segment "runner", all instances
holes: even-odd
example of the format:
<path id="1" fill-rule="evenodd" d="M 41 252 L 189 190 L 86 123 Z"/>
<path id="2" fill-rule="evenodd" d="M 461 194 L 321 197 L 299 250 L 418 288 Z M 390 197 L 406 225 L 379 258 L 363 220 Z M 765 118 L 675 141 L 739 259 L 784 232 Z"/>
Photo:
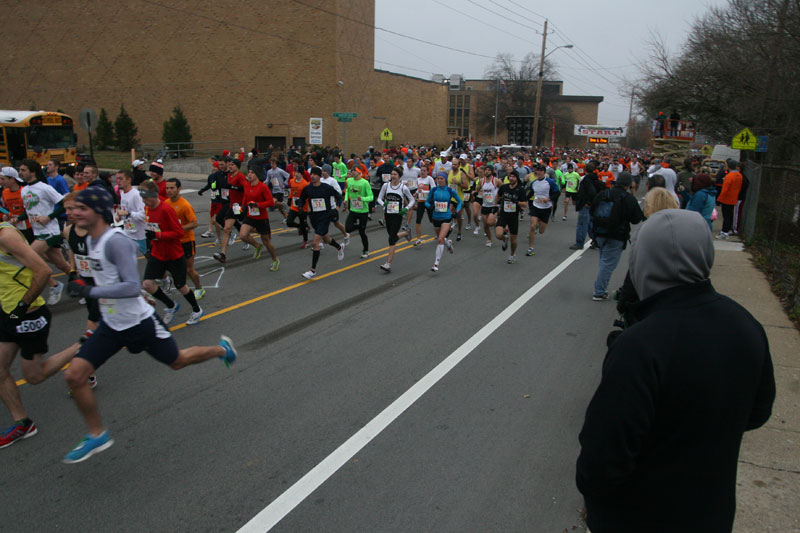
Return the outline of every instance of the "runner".
<path id="1" fill-rule="evenodd" d="M 529 257 L 535 255 L 534 246 L 535 236 L 538 228 L 538 234 L 542 234 L 546 231 L 547 224 L 552 213 L 553 203 L 551 199 L 556 190 L 558 192 L 558 186 L 554 180 L 549 177 L 545 177 L 546 171 L 544 166 L 536 164 L 533 171 L 534 179 L 528 185 L 528 194 L 530 199 L 529 203 L 530 213 L 529 247 L 526 253 Z"/>
<path id="2" fill-rule="evenodd" d="M 369 255 L 369 243 L 366 229 L 369 213 L 369 205 L 373 200 L 373 194 L 369 183 L 360 173 L 352 169 L 348 172 L 349 176 L 346 182 L 345 200 L 341 209 L 349 209 L 345 225 L 348 234 L 357 228 L 362 242 L 362 251 L 361 258 L 367 259 Z"/>
<path id="3" fill-rule="evenodd" d="M 34 234 L 27 216 L 22 217 L 25 213 L 24 205 L 22 200 L 21 189 L 24 182 L 14 167 L 3 167 L 0 171 L 0 185 L 2 188 L 2 199 L 4 208 L 9 212 L 3 214 L 3 220 L 8 220 L 14 217 L 20 221 L 13 225 L 23 234 L 29 244 L 34 241 Z"/>
<path id="4" fill-rule="evenodd" d="M 236 237 L 234 227 L 241 232 L 241 222 L 244 216 L 242 205 L 243 192 L 246 181 L 245 176 L 239 170 L 241 162 L 237 159 L 229 158 L 227 162 L 228 167 L 227 186 L 228 203 L 227 208 L 222 210 L 217 216 L 216 220 L 223 228 L 223 233 L 221 241 L 221 250 L 213 254 L 213 258 L 224 264 L 227 259 L 226 255 L 228 246 L 232 245 Z"/>
<path id="5" fill-rule="evenodd" d="M 511 264 L 516 263 L 517 238 L 519 222 L 518 211 L 523 210 L 527 203 L 527 194 L 523 187 L 519 185 L 519 175 L 517 171 L 513 169 L 507 177 L 509 181 L 507 184 L 503 184 L 498 190 L 498 198 L 501 202 L 499 214 L 495 230 L 497 239 L 503 241 L 502 250 L 505 251 L 508 247 L 509 238 L 511 243 L 511 252 L 506 263 Z M 504 229 L 508 229 L 509 237 L 504 236 Z"/>
<path id="6" fill-rule="evenodd" d="M 332 170 L 332 175 L 339 185 L 341 191 L 346 190 L 346 181 L 348 177 L 348 168 L 346 164 L 342 162 L 342 155 L 340 151 L 333 155 Z"/>
<path id="7" fill-rule="evenodd" d="M 407 209 L 413 206 L 415 202 L 414 197 L 401 178 L 403 171 L 399 166 L 391 171 L 391 181 L 383 185 L 377 201 L 384 209 L 385 225 L 388 234 L 389 250 L 386 262 L 379 267 L 386 272 L 391 272 L 391 265 L 395 252 L 396 244 L 400 237 L 405 237 L 409 242 L 411 238 L 410 230 L 400 231 L 404 215 Z"/>
<path id="8" fill-rule="evenodd" d="M 219 356 L 227 366 L 234 362 L 237 355 L 230 340 L 223 335 L 218 346 L 195 346 L 180 350 L 167 328 L 141 296 L 135 257 L 135 245 L 117 229 L 110 228 L 108 222 L 112 216 L 112 198 L 104 191 L 82 191 L 77 197 L 73 216 L 76 226 L 89 231 L 89 254 L 96 286 L 90 287 L 78 280 L 71 281 L 68 289 L 71 296 L 100 299 L 102 320 L 98 329 L 80 348 L 79 352 L 65 373 L 65 377 L 80 412 L 88 424 L 88 433 L 78 445 L 63 458 L 64 463 L 80 462 L 110 447 L 114 443 L 102 422 L 94 395 L 86 379 L 124 346 L 132 353 L 146 351 L 154 358 L 176 370 Z M 159 201 L 156 184 L 145 182 L 141 186 L 146 194 L 145 202 L 153 204 Z M 175 216 L 171 207 L 158 205 L 152 209 L 160 209 Z"/>
<path id="9" fill-rule="evenodd" d="M 165 304 L 164 323 L 170 325 L 180 305 L 169 298 L 155 281 L 163 278 L 165 273 L 169 272 L 175 286 L 189 303 L 193 311 L 185 324 L 196 325 L 204 313 L 198 304 L 195 296 L 186 283 L 186 266 L 185 251 L 180 241 L 184 232 L 175 210 L 159 199 L 156 183 L 145 181 L 139 187 L 146 209 L 146 232 L 151 243 L 150 255 L 145 266 L 143 288 L 155 298 Z M 85 204 L 87 199 L 82 196 L 77 201 Z M 76 224 L 80 225 L 80 218 L 76 217 Z M 92 202 L 99 201 L 88 197 Z"/>
<path id="10" fill-rule="evenodd" d="M 427 213 L 429 221 L 433 224 L 432 213 L 432 209 L 426 207 L 426 201 L 431 190 L 436 186 L 436 182 L 432 177 L 428 175 L 428 168 L 424 164 L 420 169 L 420 174 L 417 179 L 417 183 L 414 209 L 416 213 L 416 240 L 413 245 L 418 246 L 422 244 L 421 235 L 421 223 L 424 216 Z"/>
<path id="11" fill-rule="evenodd" d="M 186 273 L 195 286 L 194 295 L 197 300 L 202 299 L 206 292 L 202 285 L 202 282 L 198 273 L 194 267 L 194 259 L 196 252 L 196 244 L 194 230 L 199 224 L 193 208 L 189 202 L 181 196 L 181 182 L 176 178 L 169 178 L 167 181 L 166 190 L 168 198 L 167 202 L 175 211 L 183 230 L 183 235 L 180 240 L 181 245 L 183 249 L 186 263 Z"/>
<path id="12" fill-rule="evenodd" d="M 294 178 L 289 182 L 290 190 L 290 210 L 286 222 L 287 227 L 294 227 L 298 228 L 298 234 L 302 235 L 303 241 L 301 248 L 304 249 L 308 247 L 308 232 L 307 215 L 308 207 L 307 203 L 300 203 L 300 197 L 302 192 L 309 183 L 304 177 L 304 170 L 298 166 L 294 166 Z M 295 223 L 295 219 L 300 220 Z"/>
<path id="13" fill-rule="evenodd" d="M 288 182 L 290 178 L 289 173 L 279 167 L 276 157 L 270 160 L 270 167 L 266 174 L 268 184 L 271 189 L 271 193 L 274 201 L 274 207 L 278 209 L 285 224 L 288 214 L 284 200 L 285 190 L 289 187 Z"/>
<path id="14" fill-rule="evenodd" d="M 338 208 L 343 203 L 342 199 L 343 191 L 341 187 L 347 185 L 344 179 L 341 184 L 331 176 L 331 166 L 327 164 L 321 165 L 322 175 L 321 182 L 329 185 L 340 194 L 339 202 L 331 201 L 337 208 L 332 211 L 332 220 L 331 220 L 335 227 L 341 231 L 343 238 L 343 243 L 345 246 L 349 245 L 350 240 L 350 236 L 345 227 L 339 220 L 339 212 Z"/>
<path id="15" fill-rule="evenodd" d="M 51 322 L 51 314 L 41 295 L 50 277 L 50 268 L 26 241 L 21 232 L 8 222 L 1 222 L 0 228 L 0 398 L 8 409 L 14 422 L 11 426 L 0 433 L 0 448 L 4 448 L 19 440 L 34 436 L 38 430 L 34 422 L 29 418 L 21 400 L 19 389 L 11 373 L 10 368 L 18 352 L 21 356 L 20 368 L 27 382 L 34 385 L 40 383 L 57 372 L 77 353 L 80 344 L 76 343 L 67 349 L 48 358 L 42 359 L 48 348 L 47 340 Z"/>
<path id="16" fill-rule="evenodd" d="M 465 192 L 469 191 L 472 171 L 466 163 L 467 158 L 466 154 L 460 154 L 457 165 L 453 164 L 448 174 L 448 186 L 455 191 L 460 201 L 459 203 L 462 207 L 453 213 L 457 223 L 457 232 L 456 241 L 460 241 L 463 221 L 461 214 L 461 209 L 463 208 L 464 202 Z"/>
<path id="17" fill-rule="evenodd" d="M 414 198 L 416 198 L 417 184 L 417 180 L 421 173 L 421 170 L 414 160 L 414 156 L 409 155 L 406 159 L 401 168 L 402 171 L 401 178 L 402 183 L 407 187 Z M 417 208 L 416 203 L 409 207 L 408 206 L 407 215 L 401 229 L 410 232 L 410 222 L 415 209 Z"/>
<path id="18" fill-rule="evenodd" d="M 269 222 L 269 208 L 275 204 L 268 185 L 260 181 L 257 171 L 251 168 L 247 174 L 247 181 L 244 192 L 244 203 L 247 213 L 241 228 L 240 237 L 243 242 L 251 243 L 255 250 L 253 256 L 256 260 L 260 258 L 264 247 L 268 250 L 272 259 L 270 271 L 274 272 L 279 269 L 280 263 L 271 240 L 271 230 Z M 260 235 L 262 243 L 257 243 L 250 235 L 253 229 Z"/>
<path id="19" fill-rule="evenodd" d="M 61 246 L 63 238 L 56 218 L 65 211 L 61 202 L 62 196 L 54 188 L 47 184 L 41 166 L 36 161 L 29 159 L 24 159 L 19 168 L 19 175 L 25 183 L 21 191 L 21 196 L 25 210 L 25 214 L 12 218 L 11 222 L 16 225 L 25 217 L 30 220 L 35 239 L 31 245 L 33 249 L 57 268 L 66 274 L 71 270 L 62 253 Z M 49 293 L 47 299 L 48 305 L 56 305 L 61 299 L 64 285 L 51 276 Z"/>
<path id="20" fill-rule="evenodd" d="M 164 167 L 161 160 L 158 160 L 151 162 L 148 172 L 150 179 L 157 185 L 159 198 L 163 201 L 167 201 L 166 188 L 166 181 L 163 176 L 164 172 Z M 90 168 L 87 166 L 86 171 Z"/>
<path id="21" fill-rule="evenodd" d="M 88 285 L 93 285 L 91 265 L 88 259 L 88 246 L 86 242 L 87 231 L 76 227 L 71 219 L 71 214 L 74 209 L 75 202 L 78 192 L 71 192 L 64 197 L 63 202 L 69 221 L 63 232 L 63 236 L 69 247 L 69 262 L 71 269 L 68 277 L 69 281 L 80 279 Z M 96 299 L 85 299 L 88 316 L 85 333 L 87 339 L 97 328 L 101 317 L 99 305 Z"/>
<path id="22" fill-rule="evenodd" d="M 327 232 L 332 219 L 331 210 L 336 209 L 336 203 L 331 202 L 332 198 L 337 201 L 341 199 L 341 195 L 329 185 L 321 183 L 322 171 L 319 167 L 313 167 L 310 172 L 312 182 L 300 192 L 299 205 L 305 205 L 307 201 L 310 207 L 309 218 L 315 233 L 312 245 L 313 252 L 311 269 L 301 275 L 309 280 L 316 276 L 316 268 L 320 253 L 320 246 L 323 240 L 338 250 L 337 260 L 341 261 L 344 257 L 344 246 L 336 242 Z"/>
<path id="23" fill-rule="evenodd" d="M 502 181 L 494 176 L 494 168 L 489 165 L 483 167 L 483 176 L 478 184 L 478 190 L 481 196 L 481 208 L 480 212 L 484 230 L 487 240 L 486 246 L 491 248 L 493 239 L 492 234 L 492 228 L 497 224 L 497 214 L 499 209 L 497 205 L 498 194 L 499 188 L 503 185 Z"/>
<path id="24" fill-rule="evenodd" d="M 481 187 L 487 172 L 494 169 L 489 165 L 483 165 L 475 167 L 476 179 L 472 186 L 472 200 L 471 205 L 472 217 L 475 222 L 475 228 L 472 234 L 476 236 L 480 234 L 481 221 L 482 221 L 481 211 L 483 203 L 483 199 Z"/>
<path id="25" fill-rule="evenodd" d="M 440 172 L 436 178 L 436 186 L 431 191 L 426 201 L 426 207 L 432 210 L 432 216 L 434 228 L 437 232 L 437 243 L 434 265 L 430 268 L 434 272 L 438 272 L 441 259 L 445 246 L 452 255 L 454 252 L 452 241 L 447 237 L 450 231 L 452 218 L 453 215 L 450 206 L 452 202 L 456 202 L 456 212 L 459 212 L 463 204 L 461 199 L 453 188 L 447 186 L 448 176 L 445 172 Z"/>
<path id="26" fill-rule="evenodd" d="M 210 190 L 211 192 L 208 229 L 200 235 L 203 238 L 210 238 L 216 235 L 215 244 L 220 241 L 222 228 L 216 222 L 216 217 L 222 208 L 222 200 L 220 196 L 221 182 L 226 181 L 225 173 L 221 170 L 219 161 L 213 161 L 212 164 L 214 171 L 210 173 L 207 179 L 207 184 L 198 191 L 198 195 L 202 196 L 205 191 Z"/>
<path id="27" fill-rule="evenodd" d="M 564 214 L 562 217 L 562 221 L 566 221 L 567 219 L 568 208 L 572 199 L 573 206 L 574 205 L 580 179 L 580 175 L 574 171 L 574 165 L 570 163 L 566 165 L 567 172 L 564 175 L 565 189 L 566 191 L 564 203 Z"/>
<path id="28" fill-rule="evenodd" d="M 141 254 L 145 255 L 147 251 L 147 244 L 145 236 L 145 207 L 138 189 L 133 187 L 134 176 L 132 171 L 120 171 L 117 175 L 117 181 L 119 185 L 120 204 L 117 209 L 115 219 L 122 224 L 124 234 L 128 237 L 135 241 Z"/>

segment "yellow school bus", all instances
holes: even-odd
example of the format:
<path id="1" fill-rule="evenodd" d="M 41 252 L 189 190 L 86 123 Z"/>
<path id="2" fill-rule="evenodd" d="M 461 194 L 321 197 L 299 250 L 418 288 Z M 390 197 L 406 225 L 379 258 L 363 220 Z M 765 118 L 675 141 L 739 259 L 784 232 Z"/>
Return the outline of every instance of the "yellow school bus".
<path id="1" fill-rule="evenodd" d="M 54 160 L 62 167 L 76 165 L 76 137 L 73 127 L 73 119 L 67 115 L 58 112 L 38 111 L 0 110 L 0 165 L 8 165 L 17 166 L 22 160 L 27 158 L 35 160 L 44 166 L 48 160 Z"/>

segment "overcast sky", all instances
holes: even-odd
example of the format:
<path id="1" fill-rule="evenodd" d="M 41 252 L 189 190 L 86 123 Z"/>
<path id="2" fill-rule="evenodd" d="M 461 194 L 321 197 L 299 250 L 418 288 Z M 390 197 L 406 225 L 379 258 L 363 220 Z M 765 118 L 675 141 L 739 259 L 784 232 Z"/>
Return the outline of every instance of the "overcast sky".
<path id="1" fill-rule="evenodd" d="M 544 18 L 549 20 L 546 54 L 552 52 L 547 58 L 553 62 L 564 85 L 564 94 L 601 96 L 605 98 L 599 109 L 599 123 L 606 125 L 626 125 L 631 98 L 620 96 L 623 79 L 634 80 L 638 78 L 638 64 L 647 57 L 646 45 L 653 31 L 659 31 L 665 38 L 671 52 L 677 54 L 694 18 L 706 12 L 709 6 L 726 4 L 726 0 L 673 0 L 666 2 L 651 0 L 611 0 L 607 1 L 567 0 L 548 2 L 525 0 L 376 0 L 376 27 L 403 35 L 476 54 L 472 55 L 416 41 L 376 29 L 375 34 L 375 68 L 428 79 L 434 74 L 463 74 L 467 79 L 482 78 L 487 67 L 497 53 L 512 53 L 515 59 L 521 59 L 529 51 L 540 52 Z M 574 49 L 554 49 L 564 44 L 574 44 Z"/>

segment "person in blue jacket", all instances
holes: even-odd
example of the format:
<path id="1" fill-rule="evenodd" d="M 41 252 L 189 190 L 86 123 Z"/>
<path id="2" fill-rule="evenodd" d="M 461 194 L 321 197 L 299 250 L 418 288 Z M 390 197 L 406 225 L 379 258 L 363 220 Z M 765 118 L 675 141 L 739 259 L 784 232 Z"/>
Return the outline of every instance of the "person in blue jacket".
<path id="1" fill-rule="evenodd" d="M 717 189 L 714 185 L 710 176 L 706 173 L 698 173 L 694 178 L 692 185 L 693 195 L 686 206 L 686 210 L 695 211 L 701 214 L 708 224 L 710 229 L 712 225 L 712 215 L 716 201 Z"/>
<path id="2" fill-rule="evenodd" d="M 450 209 L 450 204 L 451 200 L 457 203 L 455 212 L 460 212 L 463 203 L 461 199 L 453 188 L 447 186 L 447 174 L 441 171 L 435 178 L 436 185 L 430 192 L 425 204 L 429 211 L 432 207 L 432 219 L 434 227 L 437 232 L 438 243 L 436 249 L 435 262 L 431 269 L 434 273 L 438 271 L 440 262 L 445 246 L 451 254 L 454 253 L 452 242 L 448 237 L 451 229 L 452 213 Z"/>

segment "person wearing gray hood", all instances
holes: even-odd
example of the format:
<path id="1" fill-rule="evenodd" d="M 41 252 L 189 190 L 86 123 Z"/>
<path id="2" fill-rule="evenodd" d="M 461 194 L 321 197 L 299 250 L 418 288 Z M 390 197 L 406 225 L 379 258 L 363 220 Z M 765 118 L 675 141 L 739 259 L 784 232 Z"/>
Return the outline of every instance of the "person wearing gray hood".
<path id="1" fill-rule="evenodd" d="M 577 462 L 576 483 L 586 502 L 588 528 L 595 532 L 693 531 L 714 532 L 731 531 L 734 519 L 737 464 L 743 432 L 762 426 L 770 417 L 775 394 L 773 369 L 767 338 L 763 328 L 747 310 L 729 298 L 717 293 L 709 278 L 714 258 L 713 238 L 704 219 L 696 212 L 669 208 L 654 214 L 641 228 L 633 244 L 629 264 L 631 279 L 641 299 L 635 311 L 638 321 L 619 335 L 609 348 L 603 364 L 601 382 L 588 407 L 580 436 L 581 451 Z"/>

